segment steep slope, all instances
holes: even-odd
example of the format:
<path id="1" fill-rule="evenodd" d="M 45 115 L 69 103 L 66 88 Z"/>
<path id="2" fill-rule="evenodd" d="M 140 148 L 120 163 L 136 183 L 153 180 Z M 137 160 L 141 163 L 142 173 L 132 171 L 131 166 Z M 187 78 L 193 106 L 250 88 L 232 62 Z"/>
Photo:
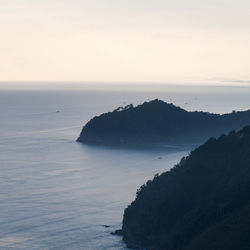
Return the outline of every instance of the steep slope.
<path id="1" fill-rule="evenodd" d="M 159 100 L 154 100 L 135 107 L 130 105 L 125 108 L 119 108 L 115 111 L 103 114 L 90 120 L 83 128 L 80 136 L 77 141 L 85 143 L 110 145 L 109 144 L 119 145 L 138 144 L 166 143 L 177 144 L 190 144 L 201 143 L 211 136 L 217 136 L 224 132 L 228 132 L 234 129 L 239 129 L 244 126 L 250 125 L 250 111 L 236 112 L 222 115 L 203 112 L 190 112 Z"/>
<path id="2" fill-rule="evenodd" d="M 249 249 L 250 243 L 250 202 L 250 125 L 237 133 L 231 131 L 228 136 L 223 135 L 216 139 L 210 139 L 203 145 L 194 150 L 188 157 L 184 158 L 170 171 L 157 176 L 151 181 L 149 181 L 138 190 L 136 200 L 125 210 L 124 214 L 122 232 L 124 240 L 129 247 L 136 248 L 178 250 L 197 250 L 195 249 L 216 250 L 220 249 L 227 250 L 236 249 L 238 250 Z"/>

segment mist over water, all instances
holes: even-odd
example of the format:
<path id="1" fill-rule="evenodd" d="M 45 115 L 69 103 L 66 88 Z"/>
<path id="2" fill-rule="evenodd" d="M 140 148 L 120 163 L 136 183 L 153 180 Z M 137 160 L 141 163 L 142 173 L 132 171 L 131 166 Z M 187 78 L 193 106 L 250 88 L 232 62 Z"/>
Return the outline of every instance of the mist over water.
<path id="1" fill-rule="evenodd" d="M 109 235 L 113 231 L 121 227 L 123 210 L 135 197 L 136 190 L 146 181 L 155 175 L 171 168 L 182 156 L 187 155 L 190 149 L 184 148 L 174 148 L 170 145 L 162 149 L 134 149 L 87 146 L 75 142 L 84 124 L 94 116 L 131 103 L 135 105 L 156 98 L 172 103 L 188 110 L 200 110 L 221 113 L 230 112 L 234 110 L 246 110 L 250 108 L 250 87 L 231 87 L 168 86 L 162 87 L 146 86 L 138 88 L 129 87 L 121 89 L 103 85 L 99 88 L 92 88 L 40 90 L 25 91 L 5 90 L 0 91 L 0 218 L 0 249 L 126 249 L 120 237 Z"/>

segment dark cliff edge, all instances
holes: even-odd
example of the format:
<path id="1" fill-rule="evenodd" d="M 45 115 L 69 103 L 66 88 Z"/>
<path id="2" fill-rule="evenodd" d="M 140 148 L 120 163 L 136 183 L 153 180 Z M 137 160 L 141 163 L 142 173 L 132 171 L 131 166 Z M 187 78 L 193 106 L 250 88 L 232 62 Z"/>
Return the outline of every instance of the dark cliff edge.
<path id="1" fill-rule="evenodd" d="M 148 182 L 137 191 L 136 198 L 125 210 L 122 229 L 119 231 L 128 247 L 133 248 L 175 250 L 216 250 L 220 249 L 227 250 L 244 250 L 249 249 L 250 243 L 250 125 L 237 132 L 232 131 L 227 135 L 222 135 L 217 139 L 211 138 L 204 144 L 191 152 L 189 156 L 185 157 L 174 167 L 169 171 L 155 176 L 153 180 Z"/>
<path id="2" fill-rule="evenodd" d="M 250 110 L 221 115 L 204 112 L 189 112 L 172 104 L 169 104 L 157 99 L 152 101 L 144 103 L 136 107 L 129 105 L 124 108 L 120 107 L 112 112 L 106 113 L 91 119 L 83 128 L 77 141 L 87 144 L 104 145 L 130 145 L 163 144 L 171 144 L 188 145 L 204 143 L 209 137 L 218 136 L 222 133 L 226 133 L 232 130 L 237 130 L 245 126 L 250 124 Z"/>

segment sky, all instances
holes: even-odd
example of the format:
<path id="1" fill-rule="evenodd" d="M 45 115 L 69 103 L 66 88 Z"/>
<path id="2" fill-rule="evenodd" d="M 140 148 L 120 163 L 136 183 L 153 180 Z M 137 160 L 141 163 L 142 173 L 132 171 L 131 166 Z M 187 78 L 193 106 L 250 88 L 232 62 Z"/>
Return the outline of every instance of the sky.
<path id="1" fill-rule="evenodd" d="M 250 83 L 250 0 L 211 0 L 207 1 L 195 0 L 70 0 L 0 0 L 0 81 L 87 81 L 110 82 L 159 82 L 180 81 L 184 82 L 199 81 L 214 81 L 242 83 Z"/>

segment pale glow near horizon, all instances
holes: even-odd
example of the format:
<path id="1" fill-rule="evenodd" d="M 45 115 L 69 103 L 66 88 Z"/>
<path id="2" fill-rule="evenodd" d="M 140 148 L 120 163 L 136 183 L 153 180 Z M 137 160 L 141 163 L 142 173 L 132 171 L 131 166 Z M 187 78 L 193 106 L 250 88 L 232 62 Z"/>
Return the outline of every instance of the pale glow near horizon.
<path id="1" fill-rule="evenodd" d="M 205 2 L 196 0 L 178 0 L 174 1 L 164 0 L 66 0 L 46 0 L 42 1 L 20 0 L 0 0 L 0 29 L 1 33 L 0 48 L 0 80 L 5 81 L 69 81 L 134 81 L 147 82 L 156 81 L 160 82 L 169 81 L 195 81 L 211 79 L 232 79 L 232 81 L 243 80 L 248 81 L 250 77 L 249 69 L 250 47 L 250 2 L 246 0 L 213 0 Z"/>

